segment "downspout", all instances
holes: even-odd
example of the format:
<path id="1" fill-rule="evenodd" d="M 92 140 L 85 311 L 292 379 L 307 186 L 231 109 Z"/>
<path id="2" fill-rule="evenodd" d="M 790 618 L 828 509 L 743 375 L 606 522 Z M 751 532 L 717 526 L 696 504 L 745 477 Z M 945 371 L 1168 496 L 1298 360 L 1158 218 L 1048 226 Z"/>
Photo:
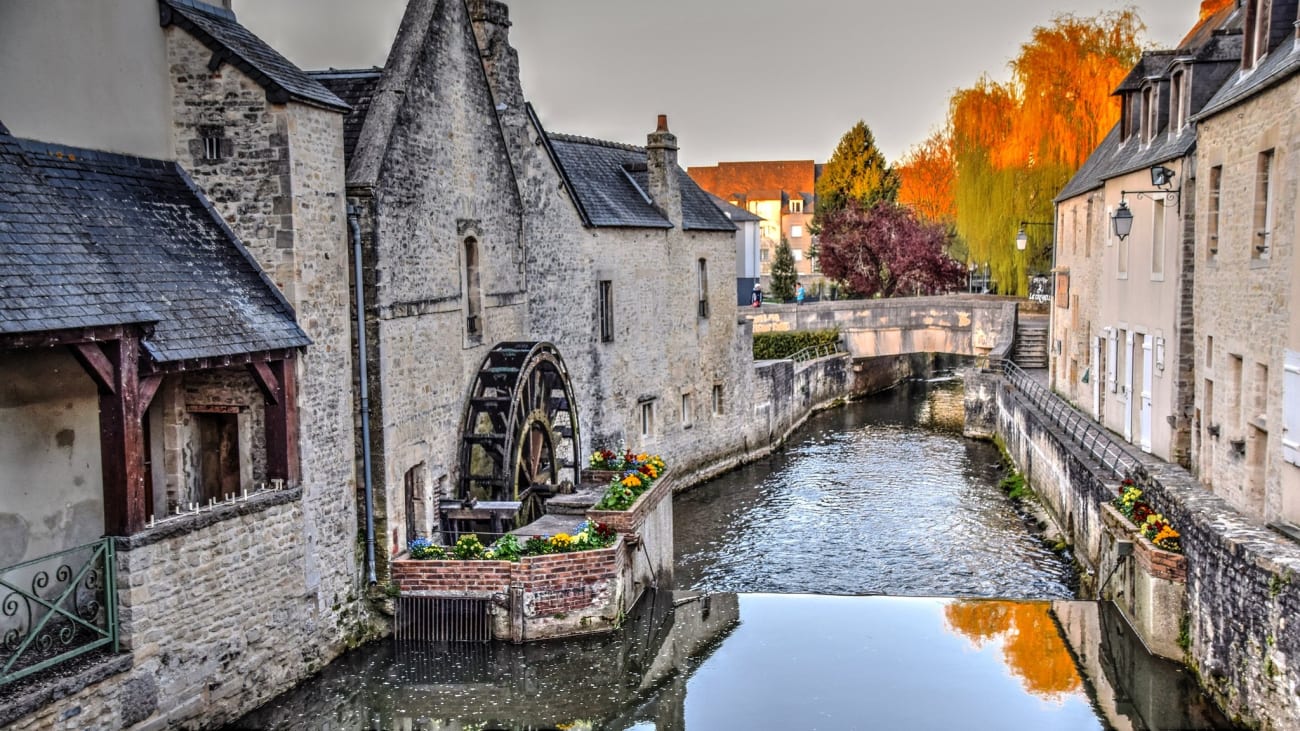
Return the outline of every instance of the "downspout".
<path id="1" fill-rule="evenodd" d="M 355 287 L 354 299 L 357 323 L 360 390 L 360 412 L 362 435 L 364 502 L 366 525 L 366 567 L 370 585 L 377 585 L 375 551 L 373 494 L 371 456 L 370 414 L 368 383 L 368 351 L 367 346 L 361 234 L 358 206 L 348 205 L 347 218 L 353 244 Z"/>

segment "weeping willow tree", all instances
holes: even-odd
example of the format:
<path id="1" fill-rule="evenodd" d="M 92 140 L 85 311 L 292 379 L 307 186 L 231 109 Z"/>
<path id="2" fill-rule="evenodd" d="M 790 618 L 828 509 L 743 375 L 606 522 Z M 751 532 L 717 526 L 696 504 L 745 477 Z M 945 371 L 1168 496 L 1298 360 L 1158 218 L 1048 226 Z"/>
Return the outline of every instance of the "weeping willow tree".
<path id="1" fill-rule="evenodd" d="M 1013 246 L 1021 221 L 1052 223 L 1054 197 L 1118 120 L 1120 109 L 1109 96 L 1139 59 L 1143 24 L 1133 10 L 1122 10 L 1085 18 L 1072 15 L 1057 16 L 1049 26 L 1038 26 L 1011 65 L 1012 79 L 1004 84 L 983 76 L 973 87 L 958 90 L 951 99 L 948 132 L 956 175 L 952 188 L 958 235 L 967 243 L 971 262 L 989 264 L 1000 293 L 1026 295 L 1029 272 L 1046 270 L 1052 241 L 1051 226 L 1028 226 L 1029 248 L 1023 255 Z"/>

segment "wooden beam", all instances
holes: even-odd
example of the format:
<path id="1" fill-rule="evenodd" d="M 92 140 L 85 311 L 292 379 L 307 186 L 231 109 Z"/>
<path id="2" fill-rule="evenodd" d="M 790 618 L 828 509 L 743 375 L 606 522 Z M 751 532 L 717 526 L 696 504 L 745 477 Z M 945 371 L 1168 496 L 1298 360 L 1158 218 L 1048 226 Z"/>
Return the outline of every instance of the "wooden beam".
<path id="1" fill-rule="evenodd" d="M 95 343 L 78 343 L 69 346 L 74 355 L 83 367 L 96 383 L 101 393 L 117 393 L 117 378 L 116 369 L 99 345 Z"/>
<path id="2" fill-rule="evenodd" d="M 140 379 L 139 410 L 142 415 L 147 412 L 154 398 L 164 379 L 164 376 L 156 374 L 154 375 L 145 376 Z"/>
<path id="3" fill-rule="evenodd" d="M 280 380 L 275 376 L 270 365 L 265 362 L 248 363 L 248 368 L 254 379 L 268 401 L 276 403 L 280 402 L 282 397 Z"/>
<path id="4" fill-rule="evenodd" d="M 267 382 L 278 384 L 279 399 L 273 399 L 268 395 L 265 401 L 265 424 L 268 479 L 283 479 L 287 485 L 297 484 L 300 478 L 295 361 L 287 359 L 264 364 L 269 372 Z"/>
<path id="5" fill-rule="evenodd" d="M 107 535 L 129 535 L 142 529 L 145 523 L 144 439 L 141 419 L 139 367 L 139 335 L 127 332 L 121 339 L 108 343 L 98 352 L 108 362 L 112 388 L 100 388 L 101 459 L 103 476 L 105 525 Z"/>
<path id="6" fill-rule="evenodd" d="M 104 342 L 120 339 L 126 330 L 121 326 L 94 328 L 82 328 L 63 330 L 0 334 L 0 350 L 42 348 L 46 348 L 88 342 Z"/>

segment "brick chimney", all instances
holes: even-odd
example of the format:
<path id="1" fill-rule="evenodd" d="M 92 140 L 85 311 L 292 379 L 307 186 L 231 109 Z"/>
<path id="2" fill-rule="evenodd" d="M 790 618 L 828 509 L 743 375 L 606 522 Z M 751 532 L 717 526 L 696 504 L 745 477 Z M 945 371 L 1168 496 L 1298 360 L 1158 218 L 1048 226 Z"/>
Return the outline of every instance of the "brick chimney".
<path id="1" fill-rule="evenodd" d="M 520 81 L 518 53 L 509 43 L 509 10 L 505 3 L 495 0 L 468 0 L 468 7 L 473 28 L 484 68 L 490 84 L 495 104 L 502 116 L 523 115 L 525 102 Z"/>
<path id="2" fill-rule="evenodd" d="M 668 129 L 667 115 L 660 114 L 658 118 L 657 129 L 648 135 L 646 148 L 649 190 L 647 191 L 651 198 L 672 224 L 680 228 L 683 222 L 682 203 L 678 167 L 678 151 L 677 138 Z"/>

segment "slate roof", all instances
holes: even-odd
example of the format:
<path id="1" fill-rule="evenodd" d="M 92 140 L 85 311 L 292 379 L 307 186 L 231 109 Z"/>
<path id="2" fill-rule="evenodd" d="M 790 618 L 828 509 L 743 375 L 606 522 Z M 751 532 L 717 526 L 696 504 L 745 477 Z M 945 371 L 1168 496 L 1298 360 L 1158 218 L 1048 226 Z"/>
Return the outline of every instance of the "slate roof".
<path id="1" fill-rule="evenodd" d="M 1250 74 L 1236 74 L 1218 92 L 1196 116 L 1197 119 L 1219 113 L 1257 93 L 1285 80 L 1300 70 L 1300 40 L 1288 39 L 1270 52 Z"/>
<path id="2" fill-rule="evenodd" d="M 605 227 L 672 228 L 672 224 L 652 202 L 648 194 L 648 173 L 646 169 L 646 150 L 641 147 L 569 135 L 549 134 L 548 138 L 558 163 L 592 226 Z M 708 196 L 682 169 L 678 168 L 678 179 L 682 198 L 683 230 L 734 231 L 736 227 L 714 204 Z"/>
<path id="3" fill-rule="evenodd" d="M 709 193 L 710 198 L 717 207 L 734 223 L 753 222 L 758 222 L 764 220 L 760 217 L 743 208 L 731 204 L 723 199 Z"/>
<path id="4" fill-rule="evenodd" d="M 345 102 L 351 109 L 344 119 L 345 159 L 350 161 L 370 107 L 374 92 L 382 75 L 382 69 L 375 67 L 370 69 L 346 70 L 328 69 L 330 70 L 306 72 L 313 78 Z"/>
<path id="5" fill-rule="evenodd" d="M 254 34 L 237 22 L 233 12 L 196 0 L 160 0 L 163 27 L 175 24 L 187 31 L 215 53 L 222 54 L 224 61 L 237 67 L 265 89 L 269 100 L 275 103 L 286 103 L 289 99 L 340 111 L 348 111 L 348 105 Z"/>
<path id="6" fill-rule="evenodd" d="M 180 168 L 173 163 L 57 146 L 0 134 L 0 333 L 21 333 L 151 322 L 154 326 L 142 343 L 154 361 L 163 362 L 295 348 L 311 342 L 295 322 L 292 309 Z"/>

